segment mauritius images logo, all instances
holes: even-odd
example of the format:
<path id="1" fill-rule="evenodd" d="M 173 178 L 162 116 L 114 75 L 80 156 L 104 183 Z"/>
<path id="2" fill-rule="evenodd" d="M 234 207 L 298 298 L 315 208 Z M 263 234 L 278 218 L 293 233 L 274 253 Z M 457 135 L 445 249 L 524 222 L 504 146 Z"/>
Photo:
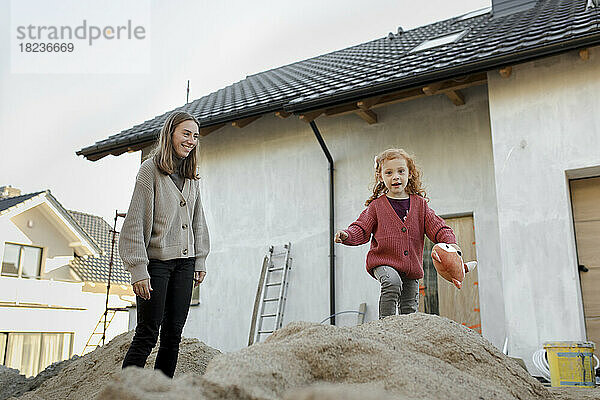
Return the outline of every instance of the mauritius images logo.
<path id="1" fill-rule="evenodd" d="M 150 73 L 150 0 L 109 0 L 101 2 L 93 0 L 11 0 L 11 73 Z"/>
<path id="2" fill-rule="evenodd" d="M 146 28 L 141 25 L 135 25 L 131 19 L 127 20 L 126 24 L 113 26 L 109 25 L 101 26 L 90 24 L 84 19 L 81 25 L 73 27 L 68 25 L 57 26 L 51 25 L 41 25 L 16 26 L 17 40 L 46 41 L 61 41 L 84 40 L 91 47 L 96 40 L 144 40 L 146 37 Z"/>

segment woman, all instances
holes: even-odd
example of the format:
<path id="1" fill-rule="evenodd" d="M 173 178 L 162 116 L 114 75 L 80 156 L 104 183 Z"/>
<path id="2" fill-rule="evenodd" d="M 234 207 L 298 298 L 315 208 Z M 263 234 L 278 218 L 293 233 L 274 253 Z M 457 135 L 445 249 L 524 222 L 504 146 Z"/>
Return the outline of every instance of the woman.
<path id="1" fill-rule="evenodd" d="M 143 368 L 151 351 L 156 344 L 160 327 L 160 346 L 154 367 L 169 377 L 173 377 L 177 361 L 181 334 L 186 321 L 193 287 L 201 284 L 205 275 L 205 260 L 209 251 L 209 237 L 201 202 L 197 168 L 196 146 L 198 141 L 199 123 L 194 117 L 184 112 L 174 112 L 166 120 L 161 130 L 158 145 L 149 158 L 140 167 L 130 205 L 119 237 L 119 252 L 125 267 L 131 274 L 131 280 L 137 301 L 137 324 L 134 338 L 123 362 L 123 368 L 133 365 Z"/>

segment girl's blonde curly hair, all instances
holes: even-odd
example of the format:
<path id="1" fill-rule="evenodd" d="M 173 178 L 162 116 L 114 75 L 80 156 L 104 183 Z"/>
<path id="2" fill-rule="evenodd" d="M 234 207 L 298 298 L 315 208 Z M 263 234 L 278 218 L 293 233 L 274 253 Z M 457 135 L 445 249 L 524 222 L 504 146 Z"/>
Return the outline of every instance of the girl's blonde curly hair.
<path id="1" fill-rule="evenodd" d="M 382 165 L 385 160 L 390 160 L 400 158 L 405 158 L 409 171 L 409 179 L 405 190 L 407 194 L 413 194 L 418 195 L 428 200 L 425 190 L 421 181 L 421 171 L 416 165 L 412 156 L 408 154 L 405 150 L 396 148 L 390 148 L 377 155 L 374 160 L 374 167 L 375 171 L 374 175 L 375 181 L 373 188 L 373 194 L 365 201 L 365 206 L 368 206 L 371 202 L 379 197 L 383 194 L 389 192 L 381 178 L 381 171 Z"/>

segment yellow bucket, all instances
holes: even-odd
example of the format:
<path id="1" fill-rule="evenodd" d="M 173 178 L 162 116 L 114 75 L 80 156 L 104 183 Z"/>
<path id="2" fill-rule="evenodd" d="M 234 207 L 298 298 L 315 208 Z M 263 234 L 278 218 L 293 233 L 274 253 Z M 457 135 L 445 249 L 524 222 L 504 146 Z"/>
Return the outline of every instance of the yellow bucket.
<path id="1" fill-rule="evenodd" d="M 552 387 L 595 387 L 595 376 L 593 355 L 595 346 L 593 342 L 574 342 L 567 341 L 563 342 L 547 342 L 543 344 L 546 351 L 550 371 Z"/>

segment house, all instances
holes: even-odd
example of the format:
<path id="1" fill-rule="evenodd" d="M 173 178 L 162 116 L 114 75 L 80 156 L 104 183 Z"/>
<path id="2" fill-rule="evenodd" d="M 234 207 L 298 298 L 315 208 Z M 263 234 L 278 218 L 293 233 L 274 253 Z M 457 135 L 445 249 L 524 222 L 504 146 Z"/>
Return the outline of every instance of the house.
<path id="1" fill-rule="evenodd" d="M 178 108 L 196 116 L 201 123 L 199 153 L 203 202 L 211 234 L 212 250 L 207 261 L 208 274 L 202 289 L 200 307 L 192 311 L 183 334 L 195 336 L 224 351 L 245 346 L 262 259 L 268 245 L 291 242 L 293 262 L 284 321 L 305 320 L 319 322 L 334 312 L 357 310 L 360 303 L 367 303 L 367 320 L 377 319 L 378 283 L 364 272 L 364 258 L 369 246 L 355 247 L 332 246 L 332 232 L 351 223 L 361 213 L 372 180 L 373 156 L 388 147 L 403 147 L 416 156 L 423 172 L 431 207 L 457 229 L 461 246 L 479 262 L 477 279 L 467 282 L 469 292 L 448 291 L 443 282 L 426 276 L 424 301 L 429 309 L 477 329 L 500 349 L 506 346 L 509 355 L 523 358 L 532 374 L 537 374 L 530 356 L 548 340 L 592 340 L 600 344 L 600 256 L 595 245 L 600 234 L 600 143 L 600 10 L 596 0 L 492 0 L 491 7 L 407 31 L 401 30 L 381 38 L 254 75 Z M 143 158 L 147 156 L 170 110 L 76 152 L 91 161 L 140 149 Z M 336 325 L 354 324 L 354 314 L 338 314 Z"/>
<path id="2" fill-rule="evenodd" d="M 101 335 L 91 333 L 101 331 L 103 324 L 98 324 L 105 311 L 107 274 L 110 254 L 110 226 L 99 217 L 65 209 L 49 190 L 23 195 L 16 188 L 0 187 L 0 242 L 2 246 L 2 261 L 0 272 L 0 364 L 18 369 L 27 376 L 35 375 L 53 362 L 69 358 L 74 354 L 82 354 L 94 348 L 101 341 Z M 113 266 L 109 304 L 110 308 L 124 308 L 132 303 L 133 297 L 128 275 L 118 257 Z M 129 321 L 128 312 L 110 312 L 105 339 L 109 339 L 127 330 Z"/>

